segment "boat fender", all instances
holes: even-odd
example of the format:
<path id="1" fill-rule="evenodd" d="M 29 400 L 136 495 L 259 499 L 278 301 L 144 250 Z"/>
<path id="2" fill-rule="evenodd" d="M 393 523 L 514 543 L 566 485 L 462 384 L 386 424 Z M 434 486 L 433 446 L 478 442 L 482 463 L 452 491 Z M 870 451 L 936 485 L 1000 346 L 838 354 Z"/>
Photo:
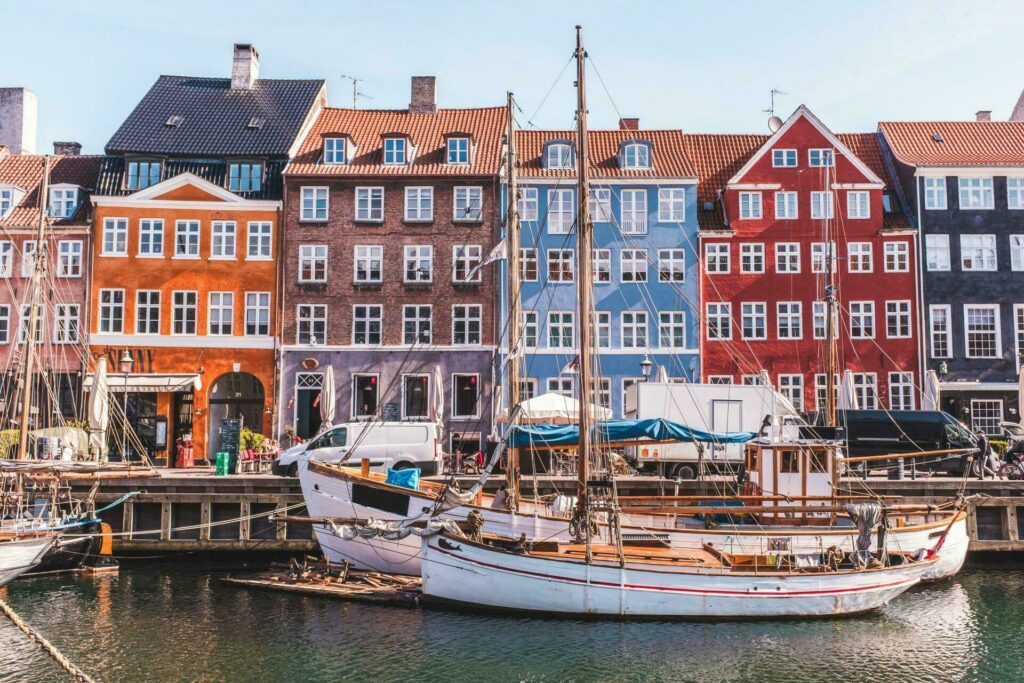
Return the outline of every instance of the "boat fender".
<path id="1" fill-rule="evenodd" d="M 100 522 L 99 526 L 100 530 L 100 543 L 98 551 L 98 554 L 102 556 L 108 556 L 112 555 L 112 529 L 111 525 L 105 522 Z"/>

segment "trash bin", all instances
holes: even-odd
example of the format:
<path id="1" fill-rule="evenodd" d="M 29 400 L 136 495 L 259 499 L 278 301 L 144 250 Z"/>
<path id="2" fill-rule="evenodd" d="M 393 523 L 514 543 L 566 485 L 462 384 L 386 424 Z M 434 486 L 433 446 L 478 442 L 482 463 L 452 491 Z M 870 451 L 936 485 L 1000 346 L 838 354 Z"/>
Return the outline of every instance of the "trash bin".
<path id="1" fill-rule="evenodd" d="M 228 461 L 226 474 L 228 475 L 237 473 L 238 469 L 238 461 L 239 455 L 237 451 L 226 453 Z"/>
<path id="2" fill-rule="evenodd" d="M 216 452 L 215 467 L 215 476 L 224 476 L 228 474 L 228 464 L 229 462 L 228 453 L 224 452 Z"/>

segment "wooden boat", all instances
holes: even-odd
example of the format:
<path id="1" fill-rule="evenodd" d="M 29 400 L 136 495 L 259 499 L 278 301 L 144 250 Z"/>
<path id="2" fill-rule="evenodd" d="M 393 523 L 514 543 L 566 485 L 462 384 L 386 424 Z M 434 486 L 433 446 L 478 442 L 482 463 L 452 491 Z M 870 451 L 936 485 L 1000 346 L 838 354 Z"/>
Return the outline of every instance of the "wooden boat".
<path id="1" fill-rule="evenodd" d="M 869 569 L 794 566 L 788 557 L 779 555 L 734 555 L 708 548 L 687 551 L 652 549 L 619 553 L 614 546 L 592 545 L 588 561 L 586 546 L 578 544 L 545 544 L 529 552 L 518 552 L 441 533 L 423 539 L 422 585 L 425 602 L 477 609 L 562 615 L 627 618 L 758 618 L 846 616 L 876 610 L 919 582 L 936 558 L 915 561 L 903 555 L 891 566 Z"/>
<path id="2" fill-rule="evenodd" d="M 25 533 L 8 533 L 0 534 L 0 587 L 36 566 L 57 540 L 59 534 L 44 532 L 27 532 Z"/>

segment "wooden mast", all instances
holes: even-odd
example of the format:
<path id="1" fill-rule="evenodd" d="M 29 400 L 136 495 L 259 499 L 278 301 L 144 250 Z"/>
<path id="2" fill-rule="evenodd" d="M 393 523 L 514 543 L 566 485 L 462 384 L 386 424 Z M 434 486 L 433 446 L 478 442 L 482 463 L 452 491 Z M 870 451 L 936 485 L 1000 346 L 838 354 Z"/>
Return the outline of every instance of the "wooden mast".
<path id="1" fill-rule="evenodd" d="M 837 289 L 834 268 L 834 248 L 830 231 L 828 206 L 826 206 L 824 222 L 825 277 L 826 329 L 826 355 L 825 360 L 826 382 L 826 426 L 832 427 L 836 425 L 835 378 L 837 368 L 836 312 L 837 298 Z M 834 212 L 834 201 L 830 184 L 830 167 L 825 167 L 826 195 L 833 204 Z M 833 151 L 832 168 L 834 168 L 835 160 Z"/>
<path id="2" fill-rule="evenodd" d="M 575 57 L 577 69 L 577 198 L 576 245 L 578 268 L 577 276 L 578 308 L 577 322 L 579 331 L 578 356 L 578 368 L 579 426 L 577 469 L 578 473 L 577 510 L 580 527 L 587 540 L 588 556 L 590 544 L 588 483 L 592 417 L 590 413 L 591 359 L 591 341 L 592 277 L 591 273 L 592 237 L 592 226 L 589 214 L 589 162 L 585 76 L 585 52 L 583 46 L 581 26 L 576 25 L 577 36 Z"/>
<path id="3" fill-rule="evenodd" d="M 506 162 L 507 184 L 506 233 L 509 294 L 508 319 L 508 403 L 509 417 L 520 402 L 520 380 L 519 347 L 521 318 L 520 309 L 520 218 L 518 210 L 519 191 L 518 186 L 513 92 L 507 92 L 507 129 Z M 520 476 L 519 449 L 513 447 L 508 450 L 506 477 L 511 510 L 518 510 L 520 497 Z M 514 427 L 510 419 L 509 428 Z"/>
<path id="4" fill-rule="evenodd" d="M 43 164 L 43 178 L 40 186 L 39 209 L 33 272 L 30 282 L 29 315 L 25 345 L 19 430 L 19 447 L 17 453 L 17 459 L 28 459 L 28 430 L 32 399 L 32 379 L 34 368 L 36 331 L 40 323 L 37 310 L 39 305 L 41 279 L 46 266 L 47 250 L 44 242 L 47 213 L 50 161 L 49 155 L 44 155 Z"/>

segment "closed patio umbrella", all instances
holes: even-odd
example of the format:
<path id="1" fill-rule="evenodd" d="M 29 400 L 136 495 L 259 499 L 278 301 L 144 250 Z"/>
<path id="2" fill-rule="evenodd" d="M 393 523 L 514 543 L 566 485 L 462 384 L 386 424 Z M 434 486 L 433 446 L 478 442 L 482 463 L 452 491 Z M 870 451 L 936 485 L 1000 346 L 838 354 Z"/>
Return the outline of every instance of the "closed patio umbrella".
<path id="1" fill-rule="evenodd" d="M 321 420 L 321 431 L 326 429 L 332 426 L 336 412 L 336 387 L 333 366 L 328 365 L 324 375 L 319 400 L 319 409 Z"/>
<path id="2" fill-rule="evenodd" d="M 443 423 L 444 411 L 444 400 L 445 392 L 442 371 L 439 365 L 435 365 L 433 373 L 433 389 L 434 395 L 433 406 L 434 420 L 439 424 Z"/>
<path id="3" fill-rule="evenodd" d="M 921 406 L 922 410 L 933 411 L 940 410 L 940 382 L 937 373 L 933 370 L 928 370 L 925 377 L 923 391 L 922 404 Z"/>
<path id="4" fill-rule="evenodd" d="M 656 383 L 668 383 L 669 379 L 667 370 L 664 365 L 659 365 L 656 376 Z"/>
<path id="5" fill-rule="evenodd" d="M 110 416 L 110 400 L 107 373 L 107 358 L 101 355 L 96 362 L 95 375 L 89 397 L 88 407 L 89 437 L 90 454 L 95 446 L 98 460 L 102 460 L 106 454 L 107 448 L 106 442 Z"/>
<path id="6" fill-rule="evenodd" d="M 850 370 L 846 370 L 843 375 L 838 397 L 837 406 L 838 410 L 857 410 L 859 407 L 856 393 L 854 385 L 853 375 Z"/>

